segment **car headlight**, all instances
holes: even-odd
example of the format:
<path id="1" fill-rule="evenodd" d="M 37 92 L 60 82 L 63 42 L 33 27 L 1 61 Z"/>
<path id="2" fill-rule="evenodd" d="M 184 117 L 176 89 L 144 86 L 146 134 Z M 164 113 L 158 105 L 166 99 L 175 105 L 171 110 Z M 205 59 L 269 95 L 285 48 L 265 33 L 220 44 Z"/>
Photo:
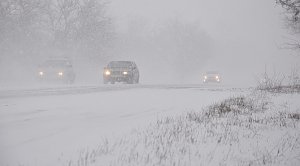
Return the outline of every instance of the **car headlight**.
<path id="1" fill-rule="evenodd" d="M 216 76 L 216 79 L 219 79 L 219 76 Z"/>
<path id="2" fill-rule="evenodd" d="M 126 71 L 124 71 L 123 74 L 126 75 L 129 73 Z"/>
<path id="3" fill-rule="evenodd" d="M 40 71 L 39 74 L 41 76 L 45 75 L 44 74 L 44 72 Z"/>
<path id="4" fill-rule="evenodd" d="M 58 74 L 59 76 L 63 76 L 63 72 L 59 72 Z"/>
<path id="5" fill-rule="evenodd" d="M 105 75 L 110 75 L 112 73 L 108 70 L 106 70 L 105 73 Z"/>

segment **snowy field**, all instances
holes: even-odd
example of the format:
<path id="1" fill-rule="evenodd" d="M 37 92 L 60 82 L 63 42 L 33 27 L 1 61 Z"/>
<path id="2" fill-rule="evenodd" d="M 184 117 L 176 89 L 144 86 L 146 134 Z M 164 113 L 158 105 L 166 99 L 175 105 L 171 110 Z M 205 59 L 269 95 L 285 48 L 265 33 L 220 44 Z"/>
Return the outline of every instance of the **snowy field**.
<path id="1" fill-rule="evenodd" d="M 201 166 L 258 166 L 262 165 L 279 166 L 300 166 L 300 30 L 300 0 L 232 0 L 226 1 L 174 0 L 9 0 L 0 0 L 0 166 Z"/>
<path id="2" fill-rule="evenodd" d="M 0 97 L 0 165 L 9 166 L 21 166 L 86 165 L 197 165 L 197 163 L 212 165 L 218 165 L 222 163 L 226 165 L 259 165 L 263 164 L 272 165 L 294 165 L 300 161 L 300 137 L 299 126 L 300 94 L 274 94 L 262 92 L 253 93 L 251 88 L 233 88 L 226 86 L 186 85 L 119 85 L 42 88 L 30 89 L 1 89 Z M 230 103 L 227 108 L 225 103 Z M 235 111 L 230 112 L 228 108 Z M 156 148 L 161 150 L 152 150 Z"/>
<path id="3" fill-rule="evenodd" d="M 135 86 L 119 85 L 108 86 L 59 87 L 53 88 L 19 89 L 15 90 L 2 89 L 0 93 L 0 165 L 42 165 L 49 166 L 58 165 L 61 161 L 78 156 L 78 152 L 87 148 L 92 149 L 97 147 L 106 137 L 110 140 L 117 139 L 127 134 L 136 129 L 143 129 L 160 118 L 178 116 L 184 113 L 196 110 L 200 110 L 204 107 L 216 102 L 241 93 L 248 93 L 247 89 L 224 87 L 196 85 L 139 85 Z"/>

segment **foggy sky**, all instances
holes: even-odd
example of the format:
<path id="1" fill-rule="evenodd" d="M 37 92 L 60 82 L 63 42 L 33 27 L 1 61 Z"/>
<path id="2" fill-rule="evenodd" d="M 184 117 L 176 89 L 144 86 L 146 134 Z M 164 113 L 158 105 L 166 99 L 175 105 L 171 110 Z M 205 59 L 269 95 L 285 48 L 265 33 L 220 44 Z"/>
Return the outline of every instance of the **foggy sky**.
<path id="1" fill-rule="evenodd" d="M 265 69 L 271 74 L 289 74 L 292 68 L 300 66 L 300 57 L 290 50 L 280 49 L 289 35 L 283 20 L 284 16 L 282 8 L 276 4 L 274 0 L 231 0 L 223 1 L 187 0 L 103 0 L 108 2 L 106 8 L 107 13 L 103 16 L 112 21 L 107 28 L 112 36 L 108 42 L 91 42 L 98 44 L 96 48 L 102 46 L 106 48 L 102 50 L 97 49 L 96 53 L 92 54 L 84 48 L 80 53 L 78 45 L 72 45 L 72 47 L 53 48 L 45 36 L 41 35 L 34 39 L 35 43 L 30 41 L 22 40 L 20 36 L 14 36 L 9 48 L 3 47 L 8 50 L 7 55 L 3 54 L 0 63 L 0 85 L 4 82 L 20 84 L 21 79 L 24 83 L 27 78 L 30 85 L 34 81 L 38 63 L 49 56 L 57 54 L 61 52 L 72 57 L 77 76 L 75 83 L 102 84 L 101 74 L 104 66 L 111 60 L 134 60 L 140 69 L 141 83 L 176 83 L 192 83 L 201 84 L 205 71 L 212 70 L 220 71 L 225 84 L 239 84 L 255 86 L 257 77 L 261 76 Z M 23 53 L 23 48 L 30 51 Z M 172 38 L 179 38 L 178 42 Z M 177 25 L 178 30 L 172 26 Z M 25 34 L 22 38 L 27 39 Z M 101 41 L 101 37 L 96 38 Z M 44 27 L 40 27 L 42 31 Z M 86 45 L 90 48 L 90 44 Z"/>
<path id="2" fill-rule="evenodd" d="M 269 72 L 286 72 L 299 63 L 299 59 L 289 50 L 278 49 L 283 42 L 284 37 L 287 36 L 287 31 L 284 27 L 282 11 L 280 7 L 276 5 L 274 0 L 239 0 L 217 1 L 190 0 L 114 0 L 110 4 L 109 11 L 115 20 L 118 32 L 126 32 L 129 20 L 133 18 L 142 18 L 147 21 L 147 26 L 158 27 L 162 21 L 171 18 L 176 18 L 190 22 L 196 23 L 215 41 L 215 53 L 206 64 L 201 66 L 202 70 L 217 69 L 223 72 L 230 81 L 238 77 L 241 78 L 233 81 L 240 82 L 240 80 L 246 80 L 254 84 L 254 77 L 258 76 L 266 67 Z"/>

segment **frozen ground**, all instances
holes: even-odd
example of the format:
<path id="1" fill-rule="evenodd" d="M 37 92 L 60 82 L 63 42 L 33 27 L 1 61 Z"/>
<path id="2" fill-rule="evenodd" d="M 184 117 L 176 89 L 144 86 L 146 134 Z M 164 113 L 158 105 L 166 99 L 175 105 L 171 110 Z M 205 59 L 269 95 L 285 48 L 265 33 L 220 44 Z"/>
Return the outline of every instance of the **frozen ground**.
<path id="1" fill-rule="evenodd" d="M 263 91 L 252 91 L 251 94 L 232 97 L 199 110 L 195 110 L 178 116 L 170 116 L 159 120 L 153 123 L 146 128 L 134 131 L 116 140 L 108 140 L 102 141 L 100 145 L 94 148 L 81 151 L 76 157 L 63 165 L 80 166 L 112 165 L 141 166 L 165 165 L 180 166 L 219 165 L 230 165 L 247 166 L 251 165 L 294 166 L 299 165 L 300 161 L 300 131 L 299 94 L 276 94 Z"/>
<path id="2" fill-rule="evenodd" d="M 213 86 L 191 85 L 136 85 L 138 86 L 117 85 L 111 86 L 106 86 L 57 87 L 53 88 L 48 87 L 33 89 L 19 89 L 15 90 L 5 89 L 0 90 L 0 165 L 24 165 L 51 166 L 56 165 L 63 159 L 73 158 L 78 155 L 78 152 L 87 148 L 93 149 L 105 138 L 112 139 L 119 138 L 133 130 L 143 128 L 163 117 L 176 116 L 194 110 L 201 110 L 203 107 L 232 96 L 243 93 L 248 93 L 246 89 Z"/>

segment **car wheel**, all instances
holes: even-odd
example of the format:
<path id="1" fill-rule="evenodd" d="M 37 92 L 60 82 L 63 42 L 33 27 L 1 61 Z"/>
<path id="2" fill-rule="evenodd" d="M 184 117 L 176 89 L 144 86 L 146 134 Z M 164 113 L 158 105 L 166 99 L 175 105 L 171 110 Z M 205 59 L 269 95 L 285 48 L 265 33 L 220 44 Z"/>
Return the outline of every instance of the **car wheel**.
<path id="1" fill-rule="evenodd" d="M 109 82 L 107 80 L 103 80 L 103 84 L 107 84 Z"/>
<path id="2" fill-rule="evenodd" d="M 127 82 L 127 84 L 133 84 L 134 82 L 134 81 L 131 77 Z"/>
<path id="3" fill-rule="evenodd" d="M 137 85 L 139 82 L 139 78 L 137 78 L 135 82 Z"/>
<path id="4" fill-rule="evenodd" d="M 75 80 L 75 78 L 72 78 L 72 80 L 70 80 L 70 84 L 74 84 Z"/>
<path id="5" fill-rule="evenodd" d="M 70 85 L 72 81 L 69 79 L 68 79 L 64 81 L 65 84 Z"/>

